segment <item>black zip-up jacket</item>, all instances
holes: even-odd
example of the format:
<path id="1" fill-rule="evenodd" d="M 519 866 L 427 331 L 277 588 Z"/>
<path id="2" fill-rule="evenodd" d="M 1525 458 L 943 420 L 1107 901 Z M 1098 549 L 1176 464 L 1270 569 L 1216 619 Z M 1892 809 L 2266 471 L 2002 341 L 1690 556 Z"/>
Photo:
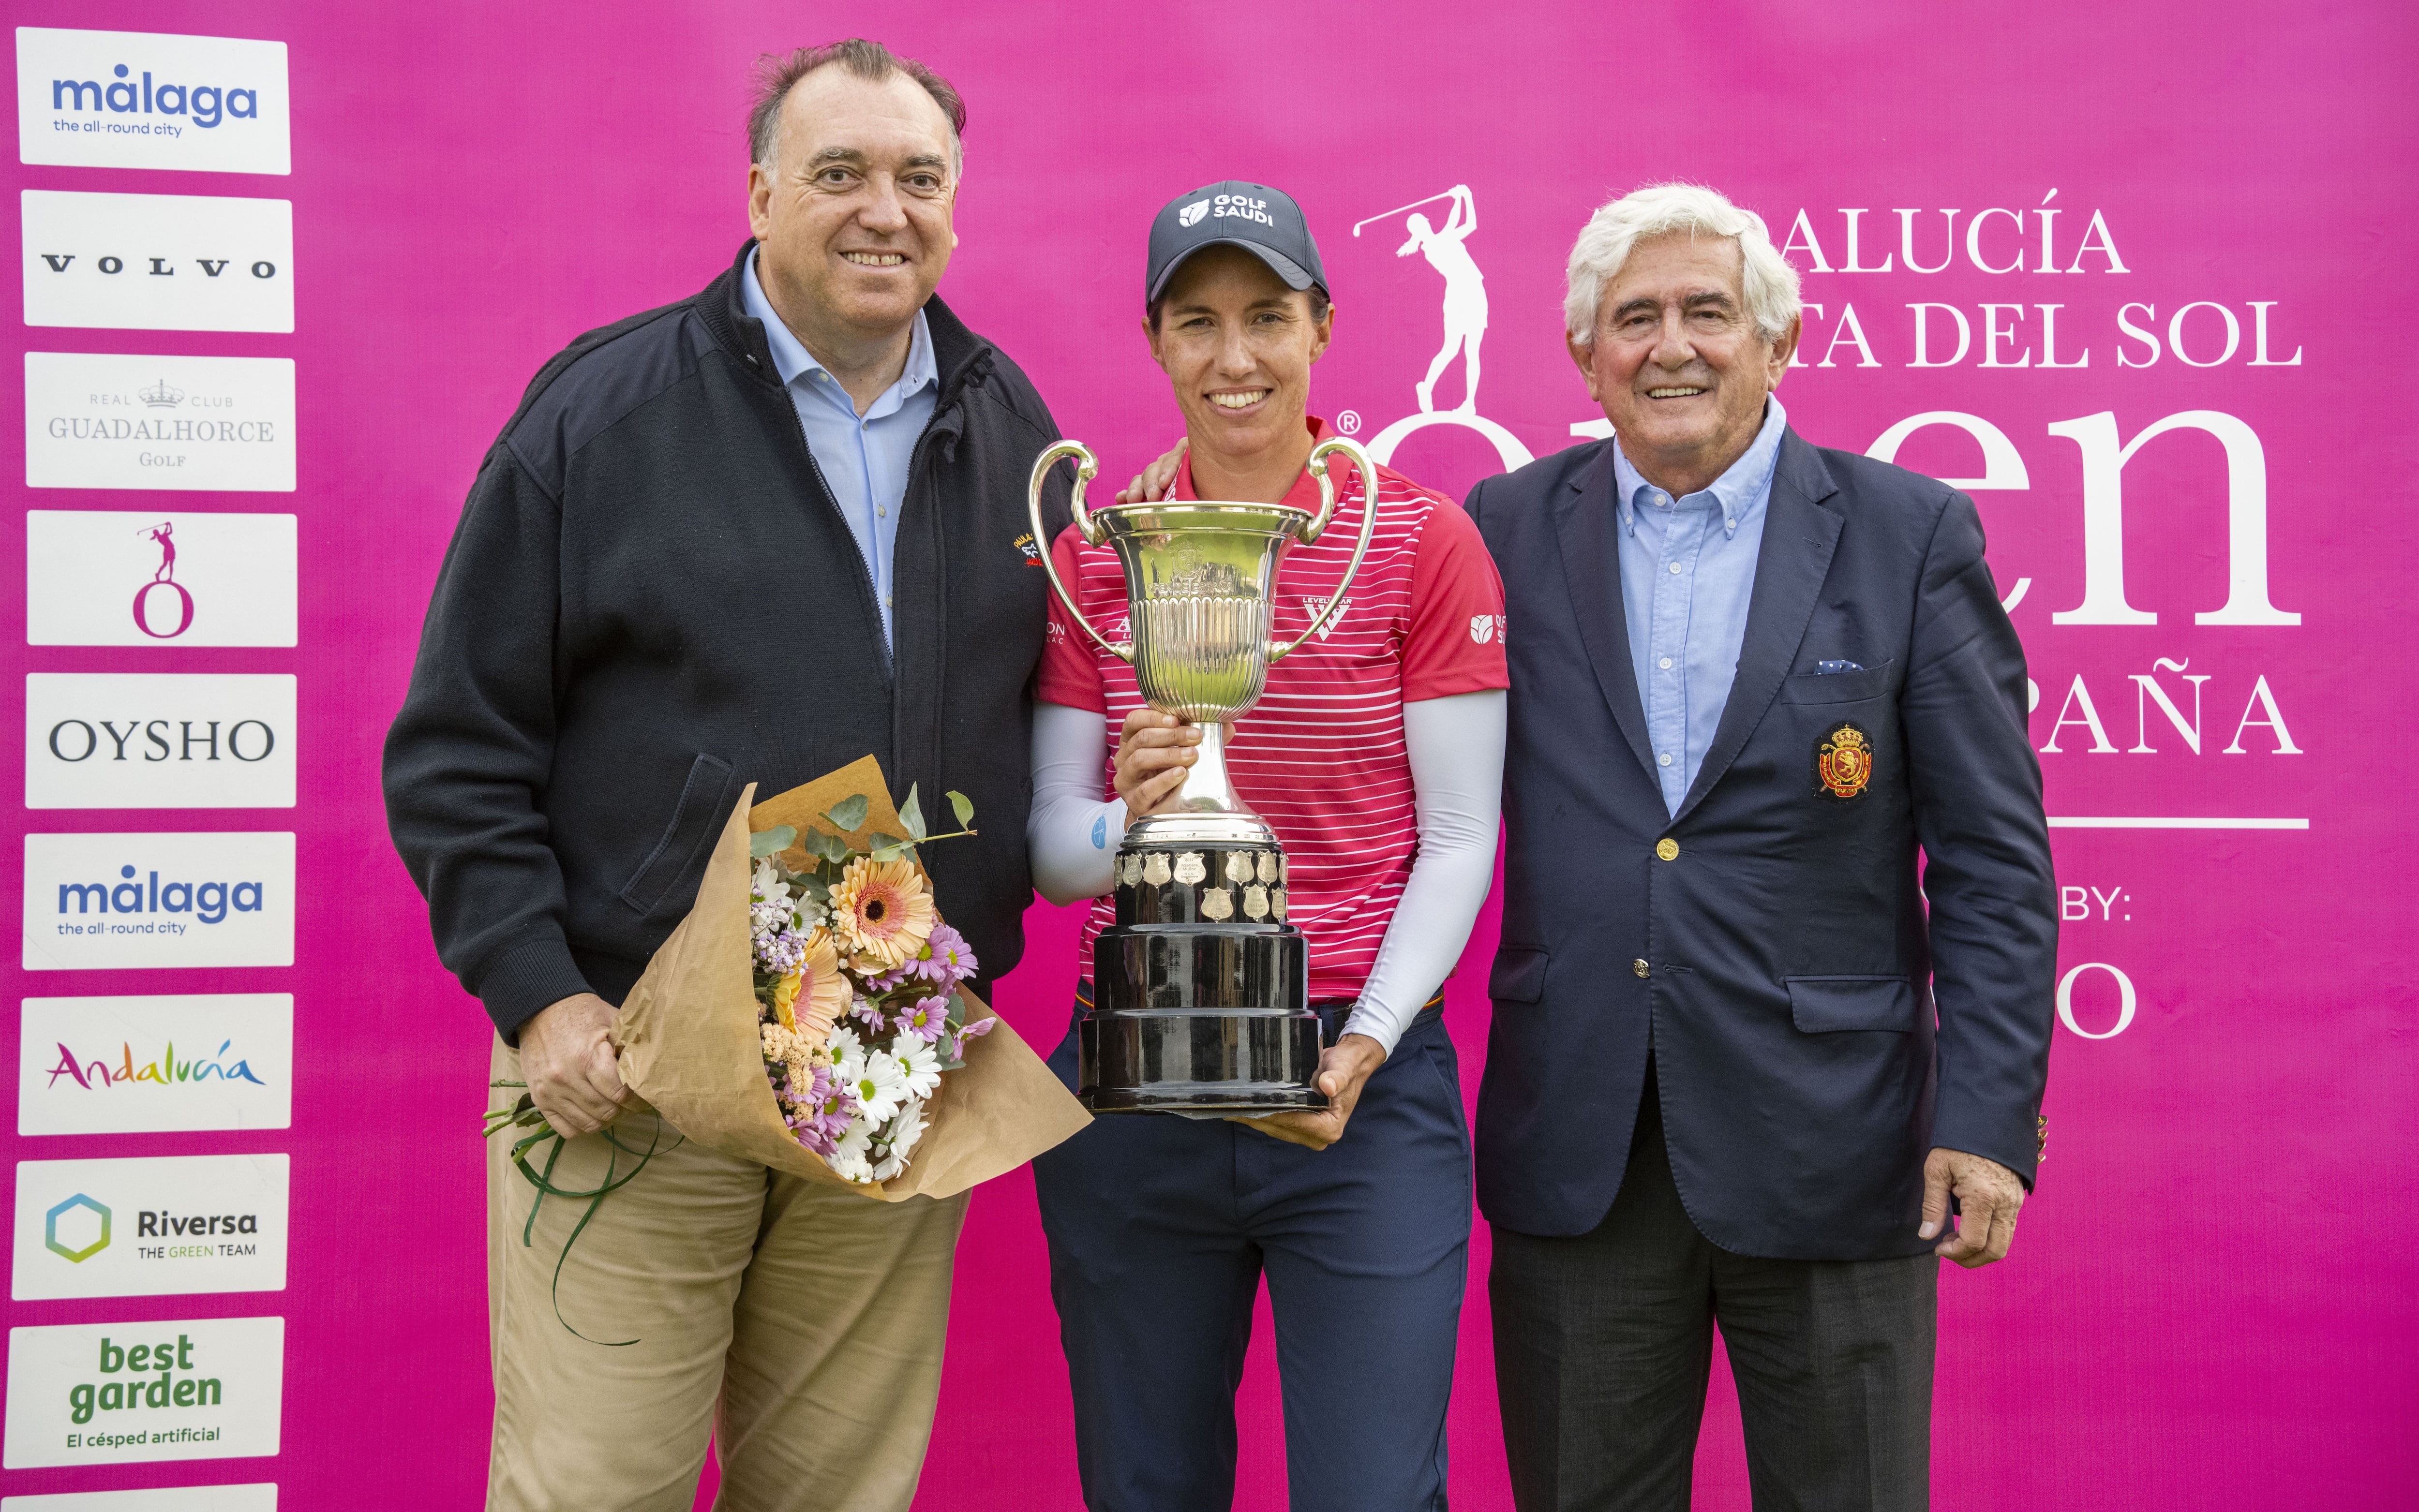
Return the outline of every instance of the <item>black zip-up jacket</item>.
<path id="1" fill-rule="evenodd" d="M 895 545 L 894 656 L 886 658 L 871 574 L 812 455 L 758 322 L 743 312 L 737 261 L 696 297 L 584 335 L 544 366 L 482 466 L 439 575 L 408 695 L 385 743 L 384 787 L 393 843 L 429 904 L 437 951 L 509 1040 L 541 1008 L 585 990 L 619 1003 L 691 903 L 713 843 L 747 782 L 770 797 L 871 753 L 901 800 L 917 784 L 927 816 L 946 820 L 948 788 L 970 796 L 979 835 L 924 847 L 941 913 L 967 938 L 987 978 L 1017 964 L 1030 884 L 1025 849 L 1032 681 L 1044 639 L 1046 583 L 1037 557 L 1068 521 L 1065 466 L 1045 498 L 1045 539 L 1030 541 L 1025 498 L 1032 462 L 1060 433 L 1019 367 L 933 298 L 925 307 L 940 380 L 936 409 L 914 453 Z"/>

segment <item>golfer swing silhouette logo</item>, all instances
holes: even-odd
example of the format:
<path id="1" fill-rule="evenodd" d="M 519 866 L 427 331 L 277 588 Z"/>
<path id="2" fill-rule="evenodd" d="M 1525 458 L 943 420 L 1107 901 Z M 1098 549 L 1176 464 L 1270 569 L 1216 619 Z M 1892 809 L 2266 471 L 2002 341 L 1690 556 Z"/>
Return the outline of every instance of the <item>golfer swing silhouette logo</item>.
<path id="1" fill-rule="evenodd" d="M 1415 387 L 1421 413 L 1434 412 L 1433 393 L 1437 384 L 1457 354 L 1464 359 L 1464 389 L 1460 411 L 1473 414 L 1481 369 L 1480 348 L 1489 319 L 1483 274 L 1464 243 L 1476 225 L 1473 198 L 1467 185 L 1456 185 L 1449 193 L 1451 205 L 1444 226 L 1433 227 L 1425 213 L 1412 212 L 1405 221 L 1409 237 L 1396 252 L 1398 258 L 1420 252 L 1446 283 L 1443 306 L 1443 342 L 1428 368 L 1425 378 Z"/>
<path id="2" fill-rule="evenodd" d="M 1474 195 L 1467 184 L 1456 187 L 1365 219 L 1352 227 L 1351 235 L 1358 238 L 1366 225 L 1403 215 L 1407 238 L 1395 252 L 1401 258 L 1419 252 L 1444 280 L 1442 311 L 1443 339 L 1424 377 L 1415 384 L 1417 412 L 1385 427 L 1365 448 L 1374 461 L 1388 463 L 1398 444 L 1415 432 L 1437 424 L 1475 430 L 1494 446 L 1506 471 L 1534 460 L 1527 448 L 1510 431 L 1477 413 L 1482 345 L 1489 316 L 1484 276 L 1466 243 L 1476 227 Z M 1457 356 L 1463 362 L 1463 382 L 1460 404 L 1448 411 L 1435 408 L 1435 389 Z M 1440 200 L 1450 201 L 1443 225 L 1437 225 L 1416 207 Z"/>
<path id="3" fill-rule="evenodd" d="M 173 521 L 166 520 L 133 532 L 158 542 L 162 557 L 151 580 L 139 588 L 132 602 L 132 619 L 142 634 L 153 638 L 171 639 L 181 635 L 192 624 L 195 606 L 191 593 L 175 580 L 177 551 L 173 539 Z M 178 602 L 180 617 L 173 629 L 162 631 L 153 629 L 146 602 L 156 590 L 165 588 Z"/>

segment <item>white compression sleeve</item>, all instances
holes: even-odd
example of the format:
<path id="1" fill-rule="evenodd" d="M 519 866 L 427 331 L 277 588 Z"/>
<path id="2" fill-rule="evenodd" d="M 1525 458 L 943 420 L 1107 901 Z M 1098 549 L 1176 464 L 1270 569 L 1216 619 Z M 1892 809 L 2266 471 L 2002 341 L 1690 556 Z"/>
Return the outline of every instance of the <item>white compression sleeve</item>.
<path id="1" fill-rule="evenodd" d="M 1407 703 L 1403 707 L 1406 744 L 1414 783 L 1420 848 L 1370 974 L 1345 1031 L 1376 1039 L 1389 1056 L 1409 1024 L 1455 968 L 1492 883 L 1497 848 L 1506 725 L 1506 695 L 1500 689 Z"/>
<path id="2" fill-rule="evenodd" d="M 1030 866 L 1037 890 L 1051 902 L 1062 905 L 1112 892 L 1116 851 L 1127 825 L 1123 800 L 1101 801 L 1108 739 L 1103 713 L 1043 701 L 1036 705 L 1030 762 L 1033 794 L 1027 830 Z"/>

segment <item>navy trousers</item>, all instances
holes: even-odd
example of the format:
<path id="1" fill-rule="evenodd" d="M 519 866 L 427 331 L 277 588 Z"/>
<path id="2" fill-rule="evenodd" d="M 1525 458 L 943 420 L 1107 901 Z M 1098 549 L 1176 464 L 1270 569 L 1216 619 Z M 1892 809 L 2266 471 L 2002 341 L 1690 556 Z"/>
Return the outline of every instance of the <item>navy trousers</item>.
<path id="1" fill-rule="evenodd" d="M 1410 1029 L 1365 1086 L 1342 1139 L 1323 1152 L 1284 1142 L 1235 1123 L 1154 1114 L 1107 1115 L 1034 1162 L 1071 1382 L 1085 1504 L 1095 1512 L 1229 1512 L 1238 1445 L 1234 1411 L 1260 1276 L 1268 1278 L 1281 1370 L 1290 1504 L 1306 1512 L 1441 1512 L 1446 1505 L 1446 1417 L 1466 1277 L 1471 1211 L 1470 1147 L 1455 1050 L 1439 1016 Z M 1071 1029 L 1049 1062 L 1071 1088 L 1077 1049 Z"/>

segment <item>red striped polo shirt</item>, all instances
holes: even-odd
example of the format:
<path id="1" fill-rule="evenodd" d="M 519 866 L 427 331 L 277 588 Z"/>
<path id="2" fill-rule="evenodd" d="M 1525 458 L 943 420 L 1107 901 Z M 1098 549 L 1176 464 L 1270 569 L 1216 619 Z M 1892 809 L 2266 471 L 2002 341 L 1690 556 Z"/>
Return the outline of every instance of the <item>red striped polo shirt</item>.
<path id="1" fill-rule="evenodd" d="M 1273 828 L 1289 860 L 1288 919 L 1309 938 L 1311 996 L 1317 1000 L 1356 999 L 1371 970 L 1418 850 L 1414 793 L 1400 710 L 1404 703 L 1507 686 L 1502 580 L 1473 524 L 1453 501 L 1380 466 L 1377 527 L 1368 553 L 1328 630 L 1271 668 L 1263 698 L 1236 725 L 1227 763 L 1239 794 Z M 1143 703 L 1132 668 L 1102 651 L 1070 621 L 1054 595 L 1038 691 L 1043 701 L 1103 712 L 1109 743 L 1102 796 L 1113 799 L 1115 752 L 1125 716 Z M 1302 634 L 1341 580 L 1363 523 L 1363 488 L 1349 461 L 1334 456 L 1338 512 L 1317 544 L 1290 546 L 1279 571 L 1273 633 L 1281 644 Z M 1123 572 L 1111 547 L 1085 545 L 1071 527 L 1054 543 L 1054 563 L 1088 619 L 1113 642 L 1130 639 Z M 1113 901 L 1097 899 L 1083 936 L 1083 973 L 1089 977 L 1094 938 L 1114 921 Z M 1284 501 L 1315 512 L 1318 487 L 1305 471 Z M 1189 461 L 1176 481 L 1171 496 L 1195 499 Z M 1310 420 L 1315 438 L 1328 435 L 1323 420 Z"/>

